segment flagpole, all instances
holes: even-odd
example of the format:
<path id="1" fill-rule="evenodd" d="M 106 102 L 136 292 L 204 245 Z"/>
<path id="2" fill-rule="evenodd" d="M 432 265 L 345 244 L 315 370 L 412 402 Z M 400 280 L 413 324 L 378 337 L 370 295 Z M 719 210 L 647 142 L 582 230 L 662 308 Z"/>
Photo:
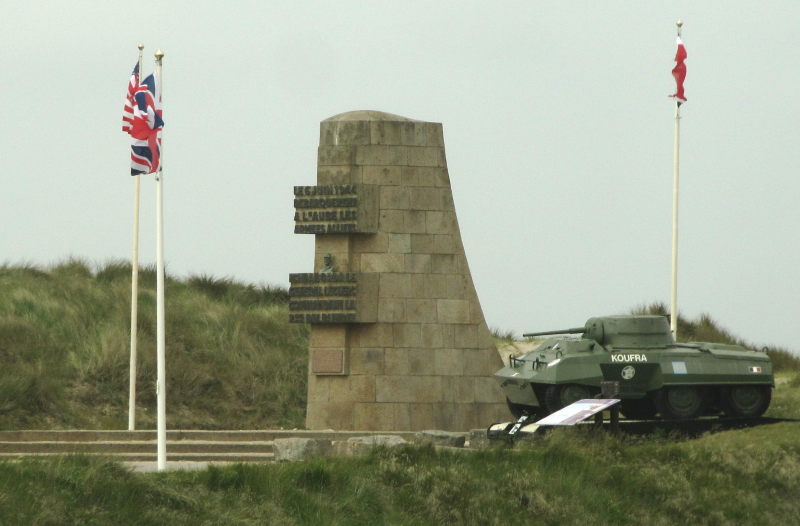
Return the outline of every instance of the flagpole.
<path id="1" fill-rule="evenodd" d="M 678 225 L 678 200 L 679 178 L 680 140 L 680 112 L 681 100 L 676 97 L 675 102 L 674 131 L 673 164 L 673 192 L 672 215 L 672 257 L 671 280 L 671 296 L 670 329 L 673 336 L 677 341 L 677 322 L 678 318 L 677 311 L 677 279 Z M 676 23 L 678 36 L 680 38 L 683 21 L 679 20 Z"/>
<path id="2" fill-rule="evenodd" d="M 157 217 L 157 313 L 157 382 L 156 386 L 157 396 L 157 471 L 164 471 L 166 467 L 166 392 L 165 369 L 165 323 L 164 278 L 163 201 L 163 172 L 160 168 L 163 164 L 163 147 L 160 154 L 160 164 L 159 169 L 155 174 L 156 179 Z M 155 52 L 155 70 L 157 91 L 156 100 L 160 103 L 162 95 L 162 60 L 164 53 L 160 49 Z"/>
<path id="3" fill-rule="evenodd" d="M 129 394 L 129 407 L 128 430 L 131 431 L 135 430 L 136 388 L 137 368 L 138 304 L 138 270 L 139 228 L 140 191 L 141 181 L 140 174 L 134 174 L 134 181 L 133 232 L 132 250 L 131 321 L 130 341 Z M 142 61 L 144 44 L 139 43 L 138 71 L 141 79 Z"/>

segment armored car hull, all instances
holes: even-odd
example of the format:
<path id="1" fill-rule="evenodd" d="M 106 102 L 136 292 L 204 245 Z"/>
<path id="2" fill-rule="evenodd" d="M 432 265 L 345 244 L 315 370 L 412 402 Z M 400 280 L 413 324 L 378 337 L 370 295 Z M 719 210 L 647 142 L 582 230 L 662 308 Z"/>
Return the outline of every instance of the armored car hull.
<path id="1" fill-rule="evenodd" d="M 752 351 L 739 346 L 703 342 L 675 343 L 665 316 L 608 316 L 588 319 L 584 327 L 530 335 L 563 334 L 581 334 L 577 337 L 561 336 L 548 338 L 531 352 L 510 359 L 510 364 L 494 374 L 506 395 L 510 411 L 516 418 L 524 414 L 543 416 L 581 399 L 596 397 L 600 392 L 601 382 L 616 381 L 622 412 L 627 418 L 642 419 L 660 417 L 670 419 L 691 419 L 706 414 L 722 414 L 741 417 L 753 417 L 762 415 L 770 404 L 774 378 L 771 361 L 765 353 Z"/>

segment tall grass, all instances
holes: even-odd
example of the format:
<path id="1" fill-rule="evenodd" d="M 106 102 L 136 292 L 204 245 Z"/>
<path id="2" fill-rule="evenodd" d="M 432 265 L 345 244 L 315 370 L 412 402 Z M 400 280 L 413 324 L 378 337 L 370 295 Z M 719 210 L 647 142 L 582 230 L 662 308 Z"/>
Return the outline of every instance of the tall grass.
<path id="1" fill-rule="evenodd" d="M 691 320 L 679 315 L 677 325 L 678 339 L 683 342 L 696 341 L 722 343 L 739 345 L 754 350 L 765 350 L 772 360 L 774 369 L 778 371 L 792 370 L 800 372 L 800 357 L 785 349 L 772 346 L 760 348 L 740 338 L 721 326 L 709 315 L 703 313 L 695 320 Z M 665 304 L 657 302 L 647 305 L 638 306 L 631 311 L 632 314 L 650 314 L 668 316 L 669 310 Z"/>
<path id="2" fill-rule="evenodd" d="M 498 343 L 513 343 L 517 338 L 513 330 L 502 330 L 496 327 L 490 328 L 490 332 L 494 340 Z"/>
<path id="3" fill-rule="evenodd" d="M 0 265 L 0 429 L 23 428 L 125 428 L 127 423 L 131 264 L 119 260 L 95 267 L 77 259 L 70 259 L 46 269 L 29 264 Z M 303 427 L 305 411 L 308 326 L 288 323 L 288 292 L 283 288 L 239 283 L 233 279 L 198 275 L 182 279 L 166 278 L 166 310 L 168 422 L 171 428 L 224 428 Z M 138 324 L 137 427 L 142 428 L 155 426 L 155 268 L 140 268 L 139 317 Z M 679 318 L 679 334 L 686 339 L 745 344 L 705 314 L 696 321 Z M 770 348 L 775 370 L 800 372 L 800 360 L 786 350 Z M 665 305 L 655 304 L 638 308 L 636 312 L 666 314 Z M 513 341 L 514 333 L 494 330 L 495 339 Z"/>
<path id="4" fill-rule="evenodd" d="M 397 525 L 618 524 L 794 524 L 800 515 L 800 423 L 784 423 L 738 431 L 724 432 L 689 441 L 658 439 L 615 438 L 600 432 L 584 432 L 577 429 L 556 431 L 514 450 L 502 448 L 470 453 L 439 452 L 431 448 L 376 449 L 365 458 L 334 458 L 287 464 L 241 464 L 198 471 L 138 475 L 102 459 L 70 457 L 49 461 L 26 460 L 16 463 L 0 463 L 0 515 L 11 524 L 198 524 Z"/>
<path id="5" fill-rule="evenodd" d="M 0 366 L 5 371 L 0 377 L 0 428 L 73 427 L 125 428 L 127 420 L 130 330 L 130 263 L 112 262 L 95 269 L 81 261 L 72 259 L 47 269 L 26 265 L 0 265 Z M 307 326 L 288 323 L 288 293 L 284 289 L 241 284 L 229 279 L 218 280 L 202 276 L 179 280 L 166 277 L 167 392 L 170 427 L 199 428 L 298 427 L 303 425 L 306 392 Z M 155 330 L 155 273 L 153 268 L 140 269 L 138 333 L 137 417 L 138 427 L 154 426 Z"/>

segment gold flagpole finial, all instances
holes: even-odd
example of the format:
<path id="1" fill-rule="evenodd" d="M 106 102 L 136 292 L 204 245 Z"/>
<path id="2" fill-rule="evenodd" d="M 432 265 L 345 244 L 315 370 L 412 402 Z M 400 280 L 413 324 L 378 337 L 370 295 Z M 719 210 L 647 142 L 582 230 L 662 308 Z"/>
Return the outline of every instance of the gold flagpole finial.
<path id="1" fill-rule="evenodd" d="M 142 51 L 144 48 L 145 47 L 143 43 L 139 43 L 141 44 L 137 44 L 139 45 L 137 46 L 140 51 Z"/>
<path id="2" fill-rule="evenodd" d="M 164 55 L 164 52 L 160 49 L 159 49 L 155 51 L 154 55 L 157 61 L 161 61 Z"/>
<path id="3" fill-rule="evenodd" d="M 683 23 L 684 22 L 680 19 L 679 18 L 676 22 L 677 32 L 678 36 L 680 36 Z"/>

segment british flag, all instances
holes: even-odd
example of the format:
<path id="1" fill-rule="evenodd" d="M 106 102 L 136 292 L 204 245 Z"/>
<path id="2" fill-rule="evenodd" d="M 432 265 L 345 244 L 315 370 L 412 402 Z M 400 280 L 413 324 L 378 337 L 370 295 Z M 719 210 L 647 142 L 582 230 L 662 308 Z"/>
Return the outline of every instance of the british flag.
<path id="1" fill-rule="evenodd" d="M 131 137 L 131 175 L 154 173 L 161 169 L 160 157 L 161 145 L 160 132 L 164 125 L 161 106 L 160 93 L 155 76 L 151 74 L 139 83 L 139 68 L 137 64 L 134 68 L 129 81 L 126 99 L 123 110 L 123 119 L 122 130 L 128 133 Z"/>

